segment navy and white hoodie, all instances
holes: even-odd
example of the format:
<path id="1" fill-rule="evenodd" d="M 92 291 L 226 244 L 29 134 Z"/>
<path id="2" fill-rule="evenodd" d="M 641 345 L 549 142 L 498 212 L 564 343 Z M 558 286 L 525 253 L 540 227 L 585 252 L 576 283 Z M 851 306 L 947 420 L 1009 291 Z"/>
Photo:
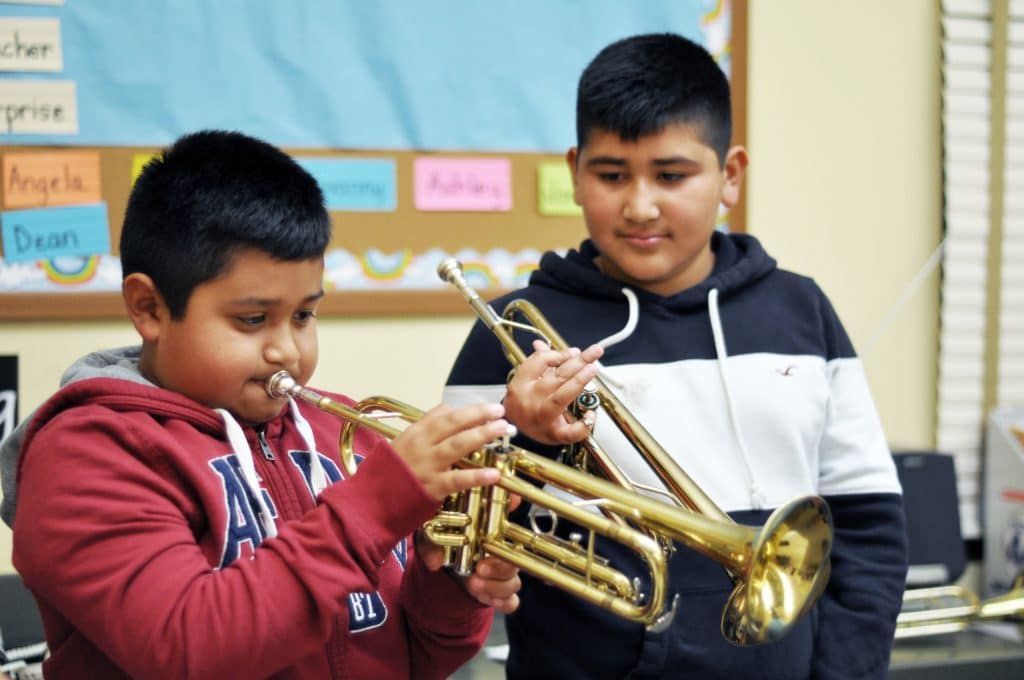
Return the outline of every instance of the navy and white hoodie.
<path id="1" fill-rule="evenodd" d="M 780 269 L 750 235 L 714 233 L 715 267 L 706 281 L 668 298 L 629 287 L 602 274 L 592 262 L 599 253 L 589 240 L 565 255 L 547 252 L 526 288 L 492 302 L 499 314 L 510 299 L 523 298 L 535 304 L 570 345 L 582 348 L 601 341 L 605 346 L 602 375 L 633 414 L 719 507 L 741 524 L 761 526 L 773 509 L 799 495 L 819 494 L 829 503 L 835 525 L 831 579 L 817 605 L 778 643 L 743 648 L 730 645 L 720 633 L 721 615 L 732 584 L 725 570 L 714 561 L 680 545 L 670 561 L 670 590 L 680 596 L 674 624 L 657 635 L 527 576 L 523 578 L 520 610 L 505 619 L 511 649 L 507 667 L 509 678 L 747 678 L 797 680 L 804 678 L 885 678 L 905 578 L 907 555 L 901 489 L 861 363 L 831 304 L 813 280 Z M 477 321 L 459 355 L 445 387 L 445 401 L 456 405 L 503 398 L 509 365 L 495 336 Z M 659 483 L 616 427 L 601 414 L 595 426 L 595 438 L 634 480 L 659 487 Z M 647 573 L 631 553 L 599 536 L 597 552 L 631 575 Z M 555 448 L 524 442 L 526 447 L 554 453 Z M 532 337 L 518 338 L 528 353 Z"/>

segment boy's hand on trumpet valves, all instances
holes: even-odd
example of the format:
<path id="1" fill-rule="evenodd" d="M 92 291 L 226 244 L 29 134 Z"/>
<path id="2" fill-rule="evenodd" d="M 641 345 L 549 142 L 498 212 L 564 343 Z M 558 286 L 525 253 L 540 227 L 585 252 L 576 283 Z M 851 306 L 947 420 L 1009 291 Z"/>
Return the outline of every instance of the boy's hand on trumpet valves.
<path id="1" fill-rule="evenodd" d="M 499 404 L 481 404 L 457 408 L 442 404 L 432 409 L 393 439 L 392 445 L 397 454 L 404 460 L 430 497 L 440 502 L 449 494 L 475 487 L 491 485 L 499 480 L 500 474 L 496 468 L 464 469 L 452 469 L 456 462 L 508 432 L 508 422 L 502 419 L 505 409 Z"/>
<path id="2" fill-rule="evenodd" d="M 576 347 L 561 351 L 555 350 L 541 340 L 534 340 L 533 345 L 534 352 L 517 367 L 508 385 L 504 401 L 506 416 L 525 435 L 543 444 L 564 444 L 582 440 L 590 434 L 593 422 L 585 420 L 574 420 L 569 417 L 568 408 L 597 374 L 598 368 L 596 362 L 603 354 L 603 348 L 595 344 L 582 351 Z"/>

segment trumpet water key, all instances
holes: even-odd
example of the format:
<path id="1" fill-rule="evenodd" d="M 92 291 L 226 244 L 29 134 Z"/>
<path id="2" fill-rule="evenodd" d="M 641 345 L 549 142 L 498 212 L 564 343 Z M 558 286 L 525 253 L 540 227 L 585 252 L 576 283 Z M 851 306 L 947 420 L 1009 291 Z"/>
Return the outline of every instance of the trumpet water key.
<path id="1" fill-rule="evenodd" d="M 725 638 L 738 646 L 777 641 L 814 605 L 828 581 L 833 530 L 830 510 L 823 499 L 814 495 L 798 497 L 776 509 L 761 528 L 737 525 L 701 489 L 631 413 L 598 374 L 573 408 L 582 409 L 601 408 L 640 454 L 669 492 L 657 501 L 644 492 L 658 491 L 634 484 L 591 435 L 570 456 L 573 470 L 601 480 L 592 483 L 610 497 L 623 491 L 638 499 L 624 512 L 614 504 L 601 504 L 600 509 L 610 521 L 639 529 L 656 540 L 668 552 L 675 540 L 712 558 L 725 567 L 735 583 L 723 613 L 720 627 Z M 439 276 L 459 290 L 485 326 L 497 336 L 514 370 L 528 356 L 513 336 L 516 329 L 541 338 L 554 349 L 565 350 L 569 346 L 533 304 L 521 298 L 510 301 L 500 316 L 464 279 L 460 262 L 448 258 L 437 267 Z"/>

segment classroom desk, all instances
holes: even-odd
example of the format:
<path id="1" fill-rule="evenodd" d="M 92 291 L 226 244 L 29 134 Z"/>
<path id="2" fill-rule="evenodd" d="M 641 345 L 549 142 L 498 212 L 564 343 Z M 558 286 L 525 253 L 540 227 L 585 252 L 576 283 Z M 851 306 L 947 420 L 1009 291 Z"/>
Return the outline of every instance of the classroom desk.
<path id="1" fill-rule="evenodd" d="M 890 662 L 890 680 L 950 680 L 954 679 L 1005 680 L 1024 678 L 1024 641 L 1019 633 L 1016 640 L 1010 639 L 1015 631 L 1012 624 L 997 624 L 1004 629 L 993 634 L 984 629 L 976 628 L 953 634 L 900 640 L 895 643 Z M 1024 634 L 1024 624 L 1016 628 Z"/>

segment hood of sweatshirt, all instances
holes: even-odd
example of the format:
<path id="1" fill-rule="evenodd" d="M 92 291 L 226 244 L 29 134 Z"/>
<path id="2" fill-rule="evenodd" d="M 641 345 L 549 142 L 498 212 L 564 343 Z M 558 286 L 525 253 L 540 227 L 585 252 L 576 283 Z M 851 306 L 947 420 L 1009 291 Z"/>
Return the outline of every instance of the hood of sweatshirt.
<path id="1" fill-rule="evenodd" d="M 757 239 L 747 234 L 728 234 L 716 232 L 712 235 L 711 247 L 715 255 L 715 264 L 712 273 L 703 281 L 683 291 L 666 297 L 640 289 L 631 289 L 641 304 L 653 303 L 678 311 L 707 306 L 709 292 L 716 289 L 721 297 L 756 282 L 776 269 L 776 261 L 767 254 Z M 589 238 L 581 244 L 579 250 L 571 249 L 563 255 L 548 251 L 541 259 L 539 268 L 531 275 L 530 284 L 568 291 L 579 296 L 602 299 L 621 300 L 623 296 L 623 285 L 600 272 L 593 261 L 600 253 Z"/>
<path id="2" fill-rule="evenodd" d="M 116 379 L 156 388 L 154 384 L 145 378 L 139 370 L 139 362 L 141 354 L 141 345 L 137 345 L 95 352 L 78 359 L 65 371 L 60 380 L 61 388 L 80 381 L 100 377 Z M 17 469 L 20 450 L 30 426 L 40 411 L 36 410 L 21 421 L 18 425 L 0 444 L 0 479 L 3 497 L 0 503 L 0 516 L 8 526 L 13 526 L 15 503 Z"/>
<path id="3" fill-rule="evenodd" d="M 159 387 L 143 376 L 139 369 L 141 346 L 131 346 L 91 353 L 73 363 L 61 377 L 61 390 L 20 423 L 0 445 L 0 476 L 2 480 L 3 498 L 0 504 L 0 516 L 7 525 L 13 527 L 16 507 L 18 467 L 21 455 L 37 432 L 58 414 L 67 409 L 81 404 L 101 404 L 114 410 L 136 411 L 142 408 L 154 415 L 188 421 L 198 430 L 225 437 L 239 458 L 245 480 L 257 501 L 263 501 L 245 432 L 230 413 L 223 409 L 212 409 L 185 396 Z M 294 402 L 290 402 L 290 412 L 300 433 L 312 450 L 316 450 L 312 432 Z M 317 492 L 327 485 L 327 479 L 317 456 L 313 456 L 314 478 Z M 276 532 L 270 512 L 264 511 L 267 535 L 274 536 Z M 268 429 L 275 430 L 281 427 L 280 416 L 267 424 Z"/>

